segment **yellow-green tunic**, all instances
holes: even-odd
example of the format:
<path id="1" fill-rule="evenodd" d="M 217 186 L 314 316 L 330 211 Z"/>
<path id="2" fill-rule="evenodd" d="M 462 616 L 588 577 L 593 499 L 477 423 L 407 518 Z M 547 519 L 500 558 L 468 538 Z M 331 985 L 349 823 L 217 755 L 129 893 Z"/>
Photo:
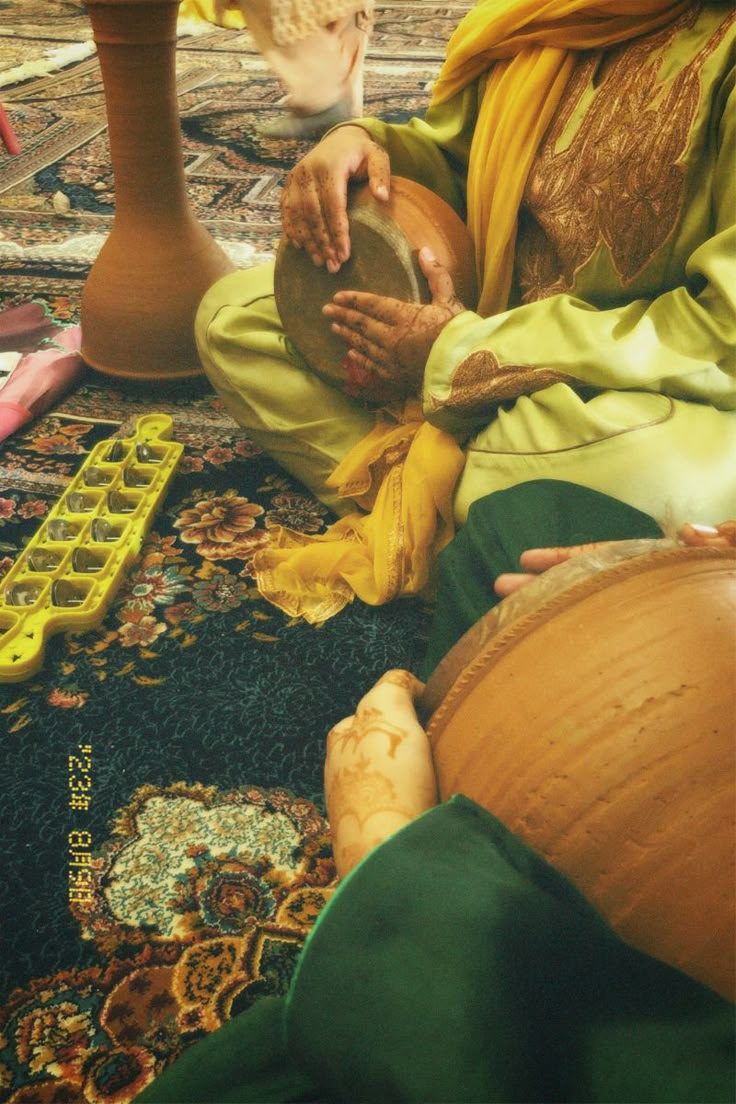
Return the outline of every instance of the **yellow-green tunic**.
<path id="1" fill-rule="evenodd" d="M 733 49 L 735 17 L 730 5 L 693 5 L 671 25 L 612 49 L 583 51 L 533 165 L 520 214 L 510 309 L 488 318 L 469 310 L 452 319 L 435 344 L 426 367 L 423 392 L 424 417 L 462 442 L 467 460 L 455 494 L 455 519 L 462 524 L 473 501 L 493 491 L 541 477 L 575 482 L 620 499 L 669 526 L 688 520 L 712 524 L 736 515 L 736 134 Z M 373 426 L 373 414 L 313 375 L 286 340 L 274 304 L 271 266 L 228 276 L 207 294 L 197 318 L 197 335 L 204 366 L 234 416 L 275 458 L 334 508 L 346 511 L 324 484 L 332 469 Z M 362 124 L 389 152 L 393 172 L 425 183 L 464 214 L 466 174 L 471 137 L 486 79 L 484 75 L 451 99 L 403 126 L 362 119 Z"/>

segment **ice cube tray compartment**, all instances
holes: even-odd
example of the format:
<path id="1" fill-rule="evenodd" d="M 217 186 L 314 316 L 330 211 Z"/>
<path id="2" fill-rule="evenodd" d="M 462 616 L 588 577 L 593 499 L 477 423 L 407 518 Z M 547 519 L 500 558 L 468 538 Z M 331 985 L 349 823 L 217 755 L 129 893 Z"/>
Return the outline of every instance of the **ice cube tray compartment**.
<path id="1" fill-rule="evenodd" d="M 149 414 L 138 419 L 134 436 L 98 442 L 0 585 L 0 682 L 19 682 L 32 676 L 41 667 L 47 637 L 62 631 L 81 631 L 99 625 L 131 564 L 136 558 L 184 449 L 172 439 L 172 419 L 166 414 Z"/>

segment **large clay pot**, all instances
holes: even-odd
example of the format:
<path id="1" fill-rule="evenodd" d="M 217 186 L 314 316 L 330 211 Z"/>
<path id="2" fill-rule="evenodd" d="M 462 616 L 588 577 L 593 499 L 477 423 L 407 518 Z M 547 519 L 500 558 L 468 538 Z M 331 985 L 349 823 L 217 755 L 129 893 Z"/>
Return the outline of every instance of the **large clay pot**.
<path id="1" fill-rule="evenodd" d="M 409 302 L 429 302 L 428 285 L 416 259 L 420 248 L 428 245 L 453 278 L 456 294 L 468 309 L 476 305 L 477 295 L 474 249 L 467 227 L 449 205 L 424 186 L 402 177 L 392 177 L 388 202 L 374 200 L 367 184 L 350 189 L 348 209 L 352 257 L 334 274 L 314 265 L 306 251 L 293 247 L 284 237 L 278 246 L 275 269 L 275 298 L 285 333 L 314 372 L 358 398 L 354 383 L 344 367 L 346 348 L 342 340 L 330 331 L 330 322 L 320 311 L 339 289 L 367 291 Z M 359 397 L 368 402 L 381 403 L 401 396 L 382 383 L 360 385 Z"/>
<path id="2" fill-rule="evenodd" d="M 489 632 L 480 623 L 452 649 L 437 676 L 448 687 L 428 726 L 442 799 L 461 791 L 491 811 L 528 844 L 567 875 L 630 944 L 670 963 L 733 1000 L 736 905 L 736 552 L 679 548 L 651 553 L 590 574 L 498 629 L 497 614 L 491 610 Z M 428 698 L 435 692 L 429 679 Z"/>
<path id="3" fill-rule="evenodd" d="M 155 381 L 194 376 L 201 372 L 193 336 L 194 314 L 205 290 L 221 276 L 235 267 L 190 210 L 186 189 L 175 79 L 177 0 L 88 0 L 87 4 L 104 84 L 115 191 L 115 214 L 112 230 L 90 271 L 81 299 L 82 356 L 95 369 L 114 376 Z"/>

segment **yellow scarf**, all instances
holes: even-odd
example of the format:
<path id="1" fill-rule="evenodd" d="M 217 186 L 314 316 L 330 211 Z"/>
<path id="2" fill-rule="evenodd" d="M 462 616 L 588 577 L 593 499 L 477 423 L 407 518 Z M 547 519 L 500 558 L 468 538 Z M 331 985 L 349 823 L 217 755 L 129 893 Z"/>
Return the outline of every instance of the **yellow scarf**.
<path id="1" fill-rule="evenodd" d="M 576 61 L 575 51 L 610 46 L 650 32 L 671 21 L 691 4 L 686 0 L 526 0 L 480 0 L 457 27 L 448 44 L 447 57 L 433 89 L 430 109 L 461 93 L 468 84 L 488 74 L 470 149 L 467 185 L 468 223 L 476 248 L 481 294 L 477 313 L 487 317 L 505 309 L 511 285 L 518 213 L 527 176 L 542 138 L 558 106 Z M 453 535 L 452 496 L 465 459 L 454 438 L 423 421 L 419 401 L 411 400 L 399 414 L 381 414 L 374 430 L 340 464 L 328 482 L 344 497 L 354 498 L 369 514 L 350 513 L 317 538 L 281 531 L 275 545 L 256 555 L 255 566 L 258 585 L 265 597 L 292 615 L 319 623 L 340 610 L 354 595 L 375 606 L 402 595 L 418 594 L 427 587 L 437 554 Z"/>
<path id="2" fill-rule="evenodd" d="M 215 0 L 181 0 L 178 12 L 178 19 L 183 22 L 190 21 L 211 23 L 229 29 L 242 30 L 246 24 L 240 8 L 234 3 L 225 4 L 218 6 Z"/>
<path id="3" fill-rule="evenodd" d="M 691 4 L 688 0 L 601 0 L 596 4 L 582 0 L 481 0 L 463 19 L 449 41 L 447 58 L 433 89 L 432 104 L 444 103 L 485 73 L 489 72 L 471 145 L 467 184 L 468 223 L 476 248 L 481 292 L 477 312 L 486 318 L 505 309 L 512 279 L 518 212 L 529 171 L 542 138 L 556 110 L 577 58 L 575 51 L 610 46 L 653 31 L 673 20 Z"/>

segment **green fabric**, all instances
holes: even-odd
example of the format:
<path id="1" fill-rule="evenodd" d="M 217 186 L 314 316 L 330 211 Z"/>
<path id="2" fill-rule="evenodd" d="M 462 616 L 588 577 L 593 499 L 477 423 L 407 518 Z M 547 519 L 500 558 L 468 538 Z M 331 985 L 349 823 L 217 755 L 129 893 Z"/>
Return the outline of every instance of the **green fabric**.
<path id="1" fill-rule="evenodd" d="M 425 680 L 454 643 L 500 600 L 493 590 L 494 581 L 501 573 L 518 571 L 520 554 L 528 548 L 566 546 L 593 541 L 662 537 L 662 530 L 650 517 L 622 502 L 593 490 L 564 481 L 536 480 L 478 499 L 470 508 L 467 523 L 439 556 L 437 597 L 428 644 L 420 675 Z"/>
<path id="2" fill-rule="evenodd" d="M 429 811 L 372 852 L 342 883 L 309 936 L 287 999 L 262 1002 L 192 1048 L 137 1099 L 143 1104 L 194 1102 L 321 1100 L 437 1104 L 580 1102 L 726 1104 L 734 1099 L 733 1008 L 725 1000 L 673 969 L 625 946 L 567 881 L 476 804 L 460 796 Z"/>
<path id="3" fill-rule="evenodd" d="M 198 1104 L 205 1101 L 214 1104 L 268 1104 L 309 1099 L 314 1087 L 306 1075 L 291 1064 L 286 1050 L 284 1032 L 284 998 L 270 997 L 261 999 L 246 1012 L 226 1023 L 199 1043 L 192 1046 L 171 1066 L 135 1099 L 142 1104 Z"/>
<path id="4" fill-rule="evenodd" d="M 736 514 L 736 411 L 721 411 L 703 403 L 681 401 L 648 391 L 628 392 L 610 390 L 586 399 L 565 383 L 558 383 L 532 395 L 521 395 L 509 413 L 503 410 L 465 445 L 466 461 L 455 491 L 454 513 L 457 524 L 462 525 L 473 502 L 484 495 L 533 479 L 548 478 L 575 482 L 621 500 L 664 523 L 676 528 L 688 521 L 714 525 Z"/>
<path id="5" fill-rule="evenodd" d="M 733 1008 L 725 1000 L 673 969 L 626 946 L 565 879 L 478 806 L 460 796 L 424 814 L 375 850 L 349 875 L 312 932 L 288 997 L 287 1034 L 291 1051 L 332 1099 L 347 1101 L 478 1102 L 597 1102 L 732 1101 L 734 1097 Z"/>

